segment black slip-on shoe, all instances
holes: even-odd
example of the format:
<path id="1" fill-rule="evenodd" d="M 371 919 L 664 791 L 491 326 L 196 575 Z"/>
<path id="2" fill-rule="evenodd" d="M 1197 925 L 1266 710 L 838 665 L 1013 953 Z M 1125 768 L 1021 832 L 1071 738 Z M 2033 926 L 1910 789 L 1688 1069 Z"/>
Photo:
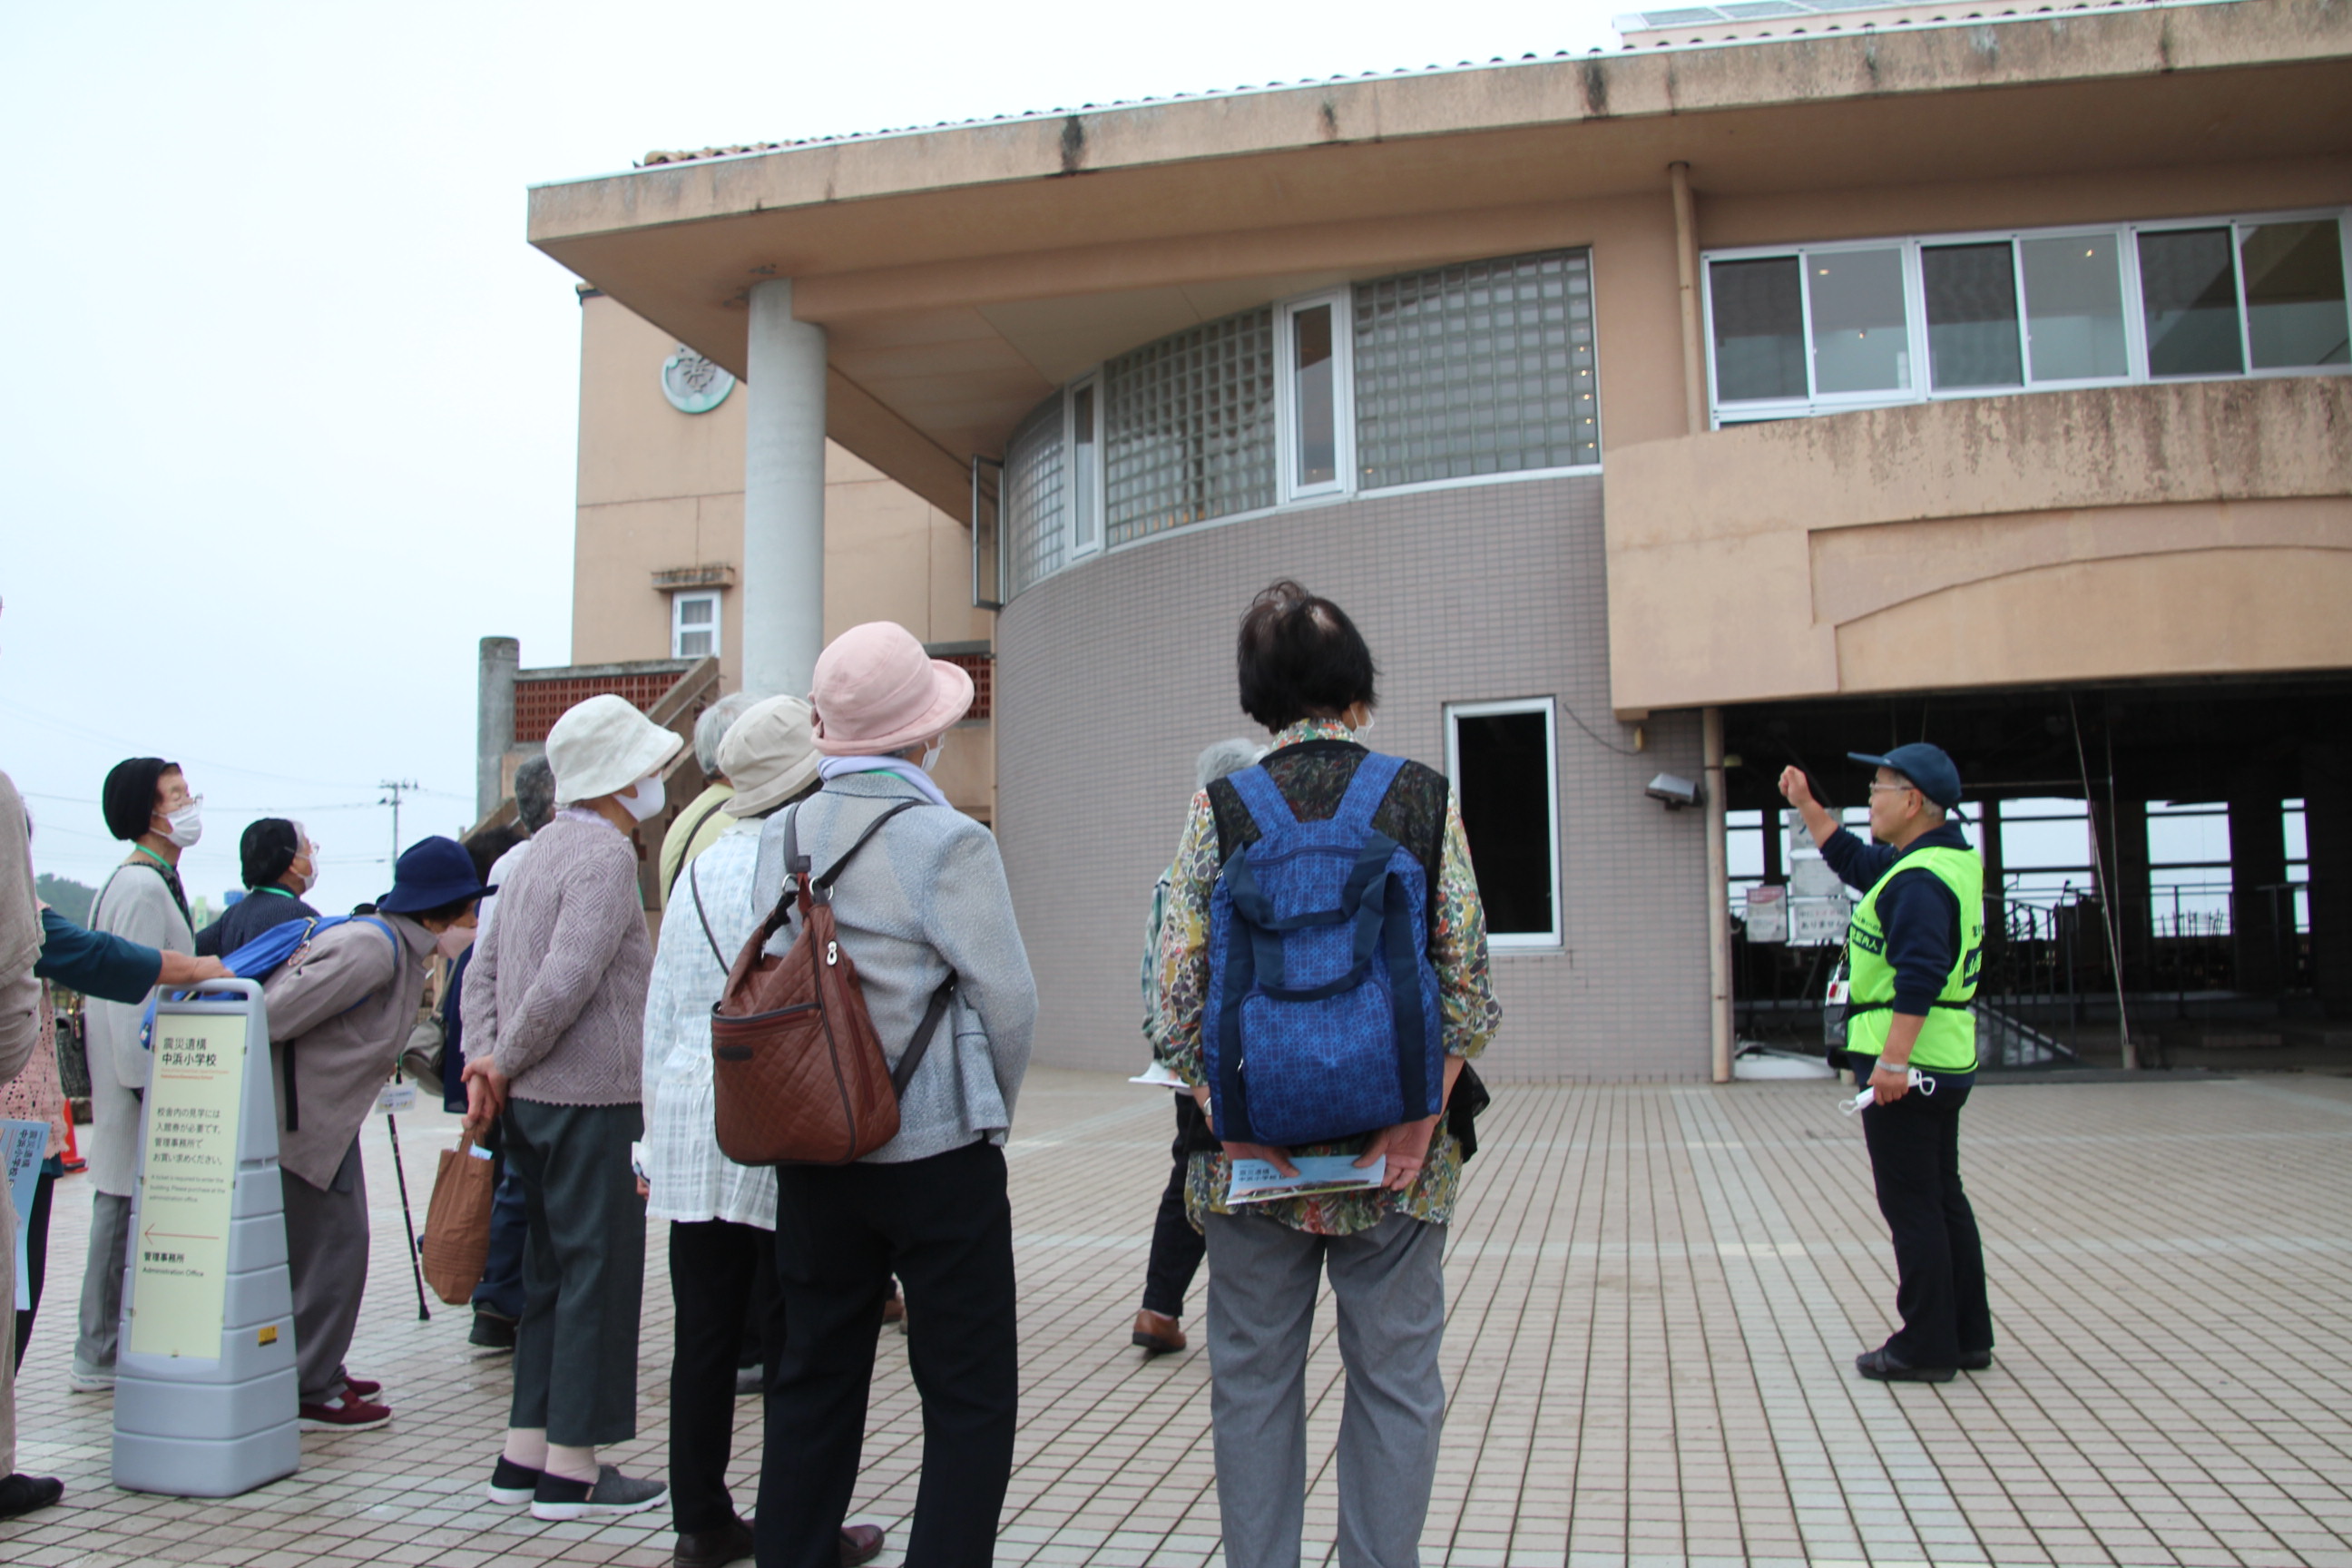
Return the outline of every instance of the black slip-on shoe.
<path id="1" fill-rule="evenodd" d="M 667 1483 L 624 1476 L 615 1466 L 600 1464 L 598 1479 L 593 1484 L 541 1472 L 535 1488 L 530 1510 L 533 1518 L 551 1521 L 632 1514 L 657 1507 L 667 1499 Z"/>
<path id="2" fill-rule="evenodd" d="M 751 1559 L 754 1553 L 754 1539 L 750 1525 L 738 1517 L 723 1527 L 710 1531 L 678 1533 L 673 1557 L 674 1568 L 725 1568 L 729 1564 Z"/>
<path id="3" fill-rule="evenodd" d="M 19 1472 L 0 1479 L 0 1520 L 14 1519 L 56 1504 L 64 1493 L 63 1482 L 54 1478 L 34 1477 Z"/>
<path id="4" fill-rule="evenodd" d="M 1993 1363 L 1992 1350 L 1961 1351 L 1957 1364 L 1959 1370 L 1972 1372 L 1989 1370 Z"/>
<path id="5" fill-rule="evenodd" d="M 487 1489 L 487 1496 L 492 1502 L 508 1506 L 522 1506 L 533 1500 L 537 1486 L 543 1473 L 541 1469 L 522 1466 L 501 1455 L 498 1460 Z"/>
<path id="6" fill-rule="evenodd" d="M 1877 1381 L 1906 1381 L 1929 1383 L 1950 1382 L 1957 1374 L 1954 1367 L 1919 1367 L 1901 1361 L 1887 1350 L 1882 1348 L 1864 1352 L 1855 1358 L 1855 1368 L 1866 1378 Z"/>
<path id="7" fill-rule="evenodd" d="M 478 1309 L 475 1311 L 468 1335 L 468 1344 L 489 1352 L 511 1352 L 516 1348 L 517 1324 L 513 1321 Z"/>

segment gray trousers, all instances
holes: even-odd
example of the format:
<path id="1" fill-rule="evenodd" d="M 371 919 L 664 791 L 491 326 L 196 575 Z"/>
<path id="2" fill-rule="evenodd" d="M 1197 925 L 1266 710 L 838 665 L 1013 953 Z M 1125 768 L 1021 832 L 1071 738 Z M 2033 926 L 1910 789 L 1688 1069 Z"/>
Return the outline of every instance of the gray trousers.
<path id="1" fill-rule="evenodd" d="M 353 1337 L 367 1281 L 370 1252 L 370 1225 L 362 1155 L 356 1136 L 327 1188 L 322 1189 L 281 1168 L 300 1404 L 322 1405 L 343 1394 L 346 1375 L 344 1362 Z"/>
<path id="2" fill-rule="evenodd" d="M 1443 1226 L 1393 1214 L 1372 1228 L 1344 1237 L 1313 1236 L 1258 1215 L 1209 1215 L 1204 1228 L 1210 1272 L 1207 1310 L 1216 1480 L 1228 1568 L 1296 1568 L 1300 1561 L 1306 1482 L 1305 1371 L 1321 1274 L 1327 1268 L 1335 1297 L 1347 1391 L 1338 1443 L 1339 1558 L 1344 1568 L 1415 1568 L 1433 1485 L 1444 1407 L 1437 1360 L 1444 1324 Z"/>
<path id="3" fill-rule="evenodd" d="M 545 1428 L 548 1442 L 564 1447 L 600 1447 L 625 1441 L 635 1436 L 635 1398 L 646 1249 L 646 1200 L 637 1196 L 627 1145 L 643 1135 L 640 1105 L 572 1106 L 509 1100 L 505 1114 L 506 1156 L 523 1181 L 528 1229 L 524 1253 L 525 1307 L 517 1331 L 509 1427 Z"/>
<path id="4" fill-rule="evenodd" d="M 73 1353 L 74 1370 L 89 1373 L 112 1373 L 117 1359 L 130 1228 L 131 1196 L 95 1192 L 79 1317 L 79 1334 Z"/>

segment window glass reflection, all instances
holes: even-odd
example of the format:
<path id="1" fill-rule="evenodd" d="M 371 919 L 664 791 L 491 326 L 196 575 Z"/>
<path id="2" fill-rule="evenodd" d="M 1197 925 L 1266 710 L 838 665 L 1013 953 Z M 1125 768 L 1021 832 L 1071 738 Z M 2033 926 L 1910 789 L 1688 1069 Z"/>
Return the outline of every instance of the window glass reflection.
<path id="1" fill-rule="evenodd" d="M 2026 308 L 2028 348 L 2032 377 L 2038 382 L 2122 377 L 2129 373 L 2117 247 L 2114 234 L 2022 239 L 2018 243 Z"/>
<path id="2" fill-rule="evenodd" d="M 1072 397 L 1073 445 L 1073 548 L 1082 551 L 1093 548 L 1098 540 L 1097 482 L 1099 451 L 1097 440 L 1096 387 L 1091 384 L 1076 389 Z"/>
<path id="3" fill-rule="evenodd" d="M 1923 247 L 1921 258 L 1933 384 L 1937 389 L 2000 387 L 2021 385 L 2022 365 L 2018 329 L 2014 259 L 2010 242 Z"/>
<path id="4" fill-rule="evenodd" d="M 1790 257 L 1713 262 L 1709 269 L 1717 394 L 1721 402 L 1807 396 L 1800 261 Z"/>
<path id="5" fill-rule="evenodd" d="M 1292 317 L 1295 347 L 1293 388 L 1296 426 L 1295 485 L 1302 489 L 1329 484 L 1338 479 L 1332 306 L 1325 304 L 1297 310 Z"/>
<path id="6" fill-rule="evenodd" d="M 2137 240 L 2150 375 L 2156 376 L 2237 374 L 2243 370 L 2231 229 L 2221 228 L 2143 232 Z"/>
<path id="7" fill-rule="evenodd" d="M 2253 366 L 2266 370 L 2347 363 L 2347 316 L 2339 225 L 2332 219 L 2257 226 L 2242 230 L 2239 248 L 2245 279 L 2248 338 Z"/>
<path id="8" fill-rule="evenodd" d="M 1902 251 L 1892 248 L 1808 254 L 1804 259 L 1811 308 L 1815 388 L 1818 395 L 1898 390 L 1911 386 L 1909 342 L 1904 300 Z"/>

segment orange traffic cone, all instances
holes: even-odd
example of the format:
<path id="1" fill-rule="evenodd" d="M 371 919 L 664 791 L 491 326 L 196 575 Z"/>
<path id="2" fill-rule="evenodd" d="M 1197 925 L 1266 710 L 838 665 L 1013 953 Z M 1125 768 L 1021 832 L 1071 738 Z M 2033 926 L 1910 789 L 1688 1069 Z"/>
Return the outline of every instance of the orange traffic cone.
<path id="1" fill-rule="evenodd" d="M 65 1146 L 62 1155 L 62 1167 L 65 1173 L 75 1173 L 86 1169 L 87 1163 L 79 1154 L 74 1121 L 69 1112 L 65 1118 L 67 1125 Z"/>

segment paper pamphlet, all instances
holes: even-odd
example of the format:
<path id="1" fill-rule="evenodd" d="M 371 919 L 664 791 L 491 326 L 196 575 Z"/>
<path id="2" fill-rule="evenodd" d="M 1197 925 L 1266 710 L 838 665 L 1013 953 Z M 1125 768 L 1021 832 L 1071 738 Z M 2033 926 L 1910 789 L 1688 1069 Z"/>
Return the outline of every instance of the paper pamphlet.
<path id="1" fill-rule="evenodd" d="M 1226 1198 L 1229 1205 L 1262 1202 L 1275 1199 L 1380 1187 L 1385 1181 L 1385 1156 L 1366 1167 L 1358 1168 L 1354 1163 L 1359 1156 L 1343 1154 L 1322 1156 L 1292 1156 L 1291 1161 L 1298 1174 L 1285 1177 L 1270 1162 L 1242 1158 L 1232 1163 L 1232 1180 Z"/>
<path id="2" fill-rule="evenodd" d="M 1181 1079 L 1163 1065 L 1155 1060 L 1143 1073 L 1131 1078 L 1128 1081 L 1135 1084 L 1183 1089 L 1186 1086 Z"/>
<path id="3" fill-rule="evenodd" d="M 31 1212 L 37 1197 L 39 1172 L 50 1130 L 47 1122 L 9 1120 L 0 1121 L 0 1163 L 16 1214 L 16 1240 L 15 1310 L 27 1310 L 31 1308 L 28 1258 L 28 1235 Z"/>

